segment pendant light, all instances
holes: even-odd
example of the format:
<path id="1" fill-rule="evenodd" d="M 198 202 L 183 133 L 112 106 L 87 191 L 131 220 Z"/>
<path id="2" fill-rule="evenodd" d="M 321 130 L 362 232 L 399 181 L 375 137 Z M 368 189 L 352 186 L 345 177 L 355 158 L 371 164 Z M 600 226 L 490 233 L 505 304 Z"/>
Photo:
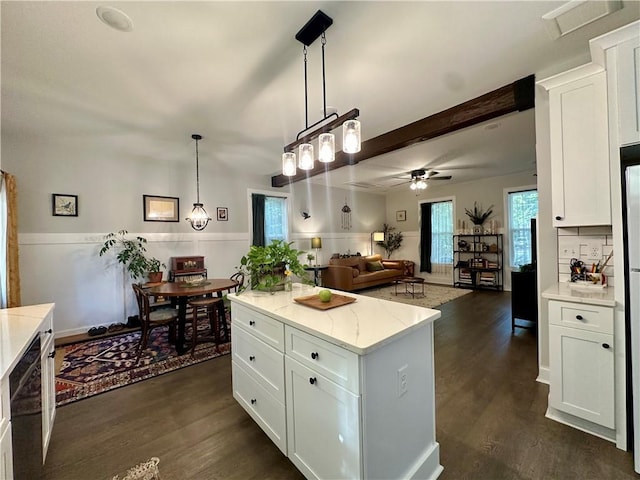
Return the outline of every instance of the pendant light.
<path id="1" fill-rule="evenodd" d="M 202 139 L 202 136 L 198 134 L 191 134 L 196 143 L 196 177 L 197 197 L 197 201 L 193 204 L 193 208 L 190 214 L 186 219 L 194 230 L 199 231 L 204 230 L 211 219 L 207 213 L 199 199 L 199 162 L 198 141 Z"/>
<path id="2" fill-rule="evenodd" d="M 319 9 L 294 37 L 303 44 L 304 64 L 305 112 L 305 128 L 297 134 L 296 141 L 284 147 L 284 152 L 282 156 L 282 173 L 286 176 L 295 176 L 298 168 L 305 171 L 314 169 L 314 147 L 310 142 L 318 138 L 318 160 L 323 163 L 329 163 L 335 161 L 335 136 L 331 131 L 343 124 L 343 151 L 349 154 L 358 153 L 361 148 L 361 141 L 360 122 L 356 120 L 359 115 L 359 109 L 353 109 L 340 117 L 335 111 L 327 116 L 325 70 L 325 61 L 326 29 L 333 24 L 333 20 Z M 322 37 L 322 69 L 323 109 L 324 117 L 312 125 L 308 124 L 307 60 L 307 46 L 311 45 L 318 37 Z M 303 136 L 310 129 L 321 125 L 317 129 Z M 296 165 L 296 147 L 299 151 Z"/>

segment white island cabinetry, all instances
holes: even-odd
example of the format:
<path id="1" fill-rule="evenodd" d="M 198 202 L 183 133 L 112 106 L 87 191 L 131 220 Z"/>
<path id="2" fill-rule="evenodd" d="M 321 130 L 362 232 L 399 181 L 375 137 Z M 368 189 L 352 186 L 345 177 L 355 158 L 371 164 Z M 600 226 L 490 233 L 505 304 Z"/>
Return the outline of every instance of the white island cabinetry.
<path id="1" fill-rule="evenodd" d="M 433 364 L 433 322 L 441 315 L 438 311 L 349 294 L 357 299 L 355 303 L 323 311 L 299 305 L 292 299 L 320 291 L 295 285 L 293 292 L 266 293 L 249 291 L 228 297 L 232 300 L 232 332 L 234 397 L 307 478 L 329 479 L 348 478 L 436 478 L 442 469 L 439 463 L 439 447 L 435 439 L 435 404 Z"/>

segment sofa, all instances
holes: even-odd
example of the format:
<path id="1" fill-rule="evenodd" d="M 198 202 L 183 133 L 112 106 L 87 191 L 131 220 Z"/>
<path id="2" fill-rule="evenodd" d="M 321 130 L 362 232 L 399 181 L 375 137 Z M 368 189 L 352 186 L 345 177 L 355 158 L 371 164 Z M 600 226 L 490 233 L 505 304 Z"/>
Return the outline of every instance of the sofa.
<path id="1" fill-rule="evenodd" d="M 354 256 L 343 258 L 331 258 L 327 267 L 322 273 L 322 282 L 324 287 L 347 291 L 353 291 L 390 283 L 397 279 L 407 275 L 407 264 L 414 263 L 401 260 L 382 259 L 380 254 L 368 256 Z"/>

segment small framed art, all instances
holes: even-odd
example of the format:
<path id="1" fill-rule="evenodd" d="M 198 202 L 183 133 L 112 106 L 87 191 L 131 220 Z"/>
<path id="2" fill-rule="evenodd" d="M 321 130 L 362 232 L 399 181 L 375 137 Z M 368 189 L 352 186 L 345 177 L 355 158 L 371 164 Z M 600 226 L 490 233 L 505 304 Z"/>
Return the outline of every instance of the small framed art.
<path id="1" fill-rule="evenodd" d="M 226 207 L 217 207 L 217 221 L 228 221 L 228 208 Z"/>
<path id="2" fill-rule="evenodd" d="M 69 194 L 58 194 L 54 193 L 52 196 L 52 216 L 67 216 L 78 217 L 78 196 Z"/>
<path id="3" fill-rule="evenodd" d="M 154 196 L 150 195 L 143 195 L 143 201 L 144 221 L 169 222 L 179 222 L 179 198 L 177 197 Z"/>
<path id="4" fill-rule="evenodd" d="M 398 210 L 400 211 L 396 211 L 396 221 L 406 221 L 406 210 Z"/>

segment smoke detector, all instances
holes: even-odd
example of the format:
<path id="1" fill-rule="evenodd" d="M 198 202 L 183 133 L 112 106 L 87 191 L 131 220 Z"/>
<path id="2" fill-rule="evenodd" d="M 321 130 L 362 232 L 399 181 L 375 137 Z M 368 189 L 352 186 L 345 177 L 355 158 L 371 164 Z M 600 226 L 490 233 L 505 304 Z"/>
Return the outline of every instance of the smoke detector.
<path id="1" fill-rule="evenodd" d="M 117 30 L 125 32 L 129 32 L 133 30 L 133 22 L 129 16 L 120 10 L 113 7 L 105 6 L 101 6 L 96 9 L 96 14 L 101 21 L 107 25 Z"/>

